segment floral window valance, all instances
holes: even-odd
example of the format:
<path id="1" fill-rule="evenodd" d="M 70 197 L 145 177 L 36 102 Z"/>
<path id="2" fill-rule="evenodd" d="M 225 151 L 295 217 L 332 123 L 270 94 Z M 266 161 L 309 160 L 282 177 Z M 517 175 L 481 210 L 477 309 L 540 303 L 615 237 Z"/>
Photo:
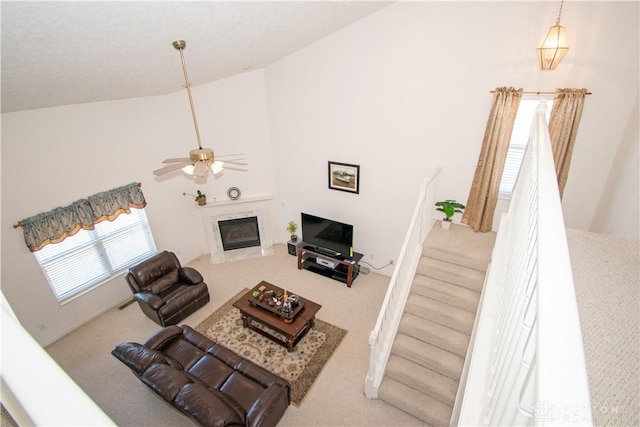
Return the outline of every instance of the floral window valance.
<path id="1" fill-rule="evenodd" d="M 131 184 L 93 195 L 85 199 L 81 199 L 65 207 L 58 207 L 48 212 L 41 213 L 31 217 L 21 220 L 18 224 L 22 227 L 26 244 L 30 251 L 35 252 L 41 249 L 48 244 L 61 242 L 67 237 L 75 234 L 82 229 L 89 230 L 93 229 L 95 224 L 105 220 L 113 221 L 122 213 L 131 213 L 130 208 L 142 208 L 147 205 L 141 189 L 136 182 Z"/>

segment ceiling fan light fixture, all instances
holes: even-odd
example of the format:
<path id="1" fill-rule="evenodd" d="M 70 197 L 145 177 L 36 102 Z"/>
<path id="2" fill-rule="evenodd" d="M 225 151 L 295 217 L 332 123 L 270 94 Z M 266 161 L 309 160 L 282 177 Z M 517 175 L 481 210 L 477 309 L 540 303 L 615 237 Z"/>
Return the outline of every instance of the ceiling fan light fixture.
<path id="1" fill-rule="evenodd" d="M 224 162 L 220 161 L 214 161 L 212 166 L 211 169 L 213 174 L 215 175 L 221 173 L 224 169 Z"/>
<path id="2" fill-rule="evenodd" d="M 195 162 L 186 166 L 181 169 L 186 174 L 198 177 L 203 177 L 207 175 L 210 171 L 214 176 L 224 171 L 224 162 L 220 161 L 214 161 L 212 162 Z"/>
<path id="3" fill-rule="evenodd" d="M 204 162 L 196 162 L 194 165 L 193 175 L 197 177 L 204 177 L 206 176 L 209 169 L 208 163 Z"/>

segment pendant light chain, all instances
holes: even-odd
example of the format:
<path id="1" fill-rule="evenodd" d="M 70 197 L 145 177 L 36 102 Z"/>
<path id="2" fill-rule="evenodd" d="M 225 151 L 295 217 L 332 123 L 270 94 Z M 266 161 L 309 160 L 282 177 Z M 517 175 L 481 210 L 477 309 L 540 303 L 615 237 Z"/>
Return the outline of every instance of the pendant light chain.
<path id="1" fill-rule="evenodd" d="M 561 0 L 561 3 L 557 19 L 556 20 L 556 25 L 559 25 L 560 23 L 561 15 L 563 7 L 564 0 Z"/>
<path id="2" fill-rule="evenodd" d="M 183 54 L 184 47 L 178 47 L 177 49 L 179 50 L 182 64 L 185 81 L 187 91 L 189 99 L 195 130 L 199 149 L 203 149 L 202 148 L 201 140 L 196 115 L 193 101 L 188 74 L 184 57 L 184 52 Z"/>

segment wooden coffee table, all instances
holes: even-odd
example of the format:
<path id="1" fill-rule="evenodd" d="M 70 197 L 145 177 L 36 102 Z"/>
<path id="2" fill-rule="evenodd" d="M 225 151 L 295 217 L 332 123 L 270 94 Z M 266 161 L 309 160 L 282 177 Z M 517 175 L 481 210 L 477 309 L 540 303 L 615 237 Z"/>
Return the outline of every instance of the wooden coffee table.
<path id="1" fill-rule="evenodd" d="M 261 307 L 253 296 L 253 292 L 264 287 L 264 290 L 271 290 L 282 295 L 286 291 L 265 281 L 261 281 L 260 283 L 237 299 L 232 305 L 240 310 L 244 326 L 260 334 L 285 347 L 290 353 L 297 343 L 314 325 L 315 315 L 322 306 L 310 300 L 299 297 L 299 301 L 302 307 L 292 319 L 288 319 L 284 316 L 276 312 L 275 313 L 266 308 Z M 255 325 L 263 325 L 269 329 L 260 328 Z M 277 334 L 271 333 L 268 329 L 275 331 Z"/>

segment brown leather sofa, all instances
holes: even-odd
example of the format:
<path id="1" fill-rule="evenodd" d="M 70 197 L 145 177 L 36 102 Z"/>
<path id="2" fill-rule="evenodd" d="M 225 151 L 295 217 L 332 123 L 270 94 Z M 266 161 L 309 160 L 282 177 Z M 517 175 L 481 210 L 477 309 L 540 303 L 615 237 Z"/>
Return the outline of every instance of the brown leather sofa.
<path id="1" fill-rule="evenodd" d="M 174 252 L 162 251 L 130 269 L 124 276 L 136 300 L 144 313 L 155 322 L 162 326 L 172 325 L 176 324 L 209 302 L 210 298 L 207 286 L 199 272 L 191 267 L 182 267 Z"/>
<path id="2" fill-rule="evenodd" d="M 290 386 L 286 381 L 214 342 L 186 325 L 178 326 L 174 325 L 162 329 L 152 336 L 143 344 L 129 342 L 120 344 L 111 352 L 114 356 L 128 366 L 141 381 L 174 407 L 204 426 L 237 426 L 264 427 L 275 426 L 284 414 L 290 402 Z"/>

